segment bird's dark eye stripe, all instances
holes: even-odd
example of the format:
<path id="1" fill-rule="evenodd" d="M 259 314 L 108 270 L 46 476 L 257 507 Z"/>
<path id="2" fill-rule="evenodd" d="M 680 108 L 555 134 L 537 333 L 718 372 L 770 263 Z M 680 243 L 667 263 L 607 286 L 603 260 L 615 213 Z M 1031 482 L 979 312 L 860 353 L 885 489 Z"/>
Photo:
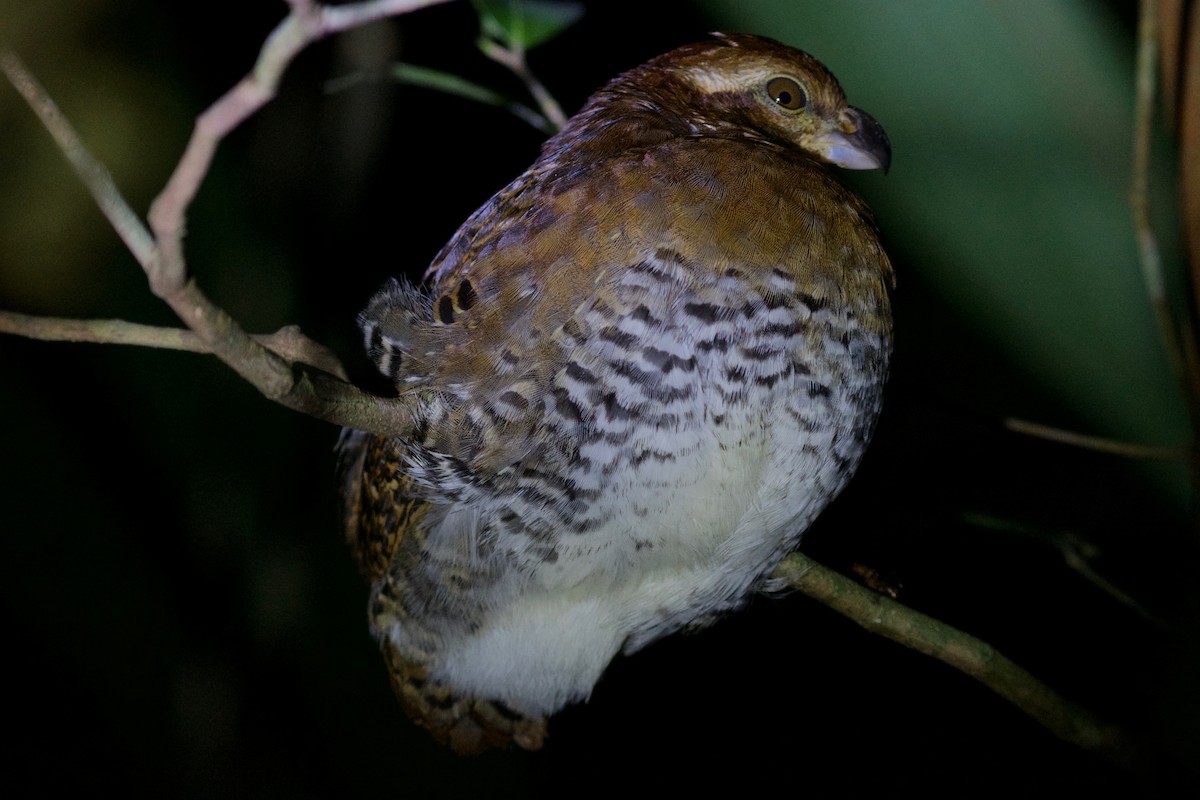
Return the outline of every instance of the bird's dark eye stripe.
<path id="1" fill-rule="evenodd" d="M 766 87 L 769 97 L 777 104 L 789 110 L 798 110 L 804 108 L 807 104 L 807 96 L 803 89 L 797 81 L 789 77 L 779 76 L 769 80 Z"/>

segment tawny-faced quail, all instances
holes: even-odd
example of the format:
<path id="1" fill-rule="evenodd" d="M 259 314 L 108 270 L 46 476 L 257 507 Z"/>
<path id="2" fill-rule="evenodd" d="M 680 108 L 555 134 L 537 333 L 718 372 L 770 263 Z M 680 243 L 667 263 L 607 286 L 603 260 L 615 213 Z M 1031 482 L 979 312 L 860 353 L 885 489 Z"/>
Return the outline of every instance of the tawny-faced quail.
<path id="1" fill-rule="evenodd" d="M 346 433 L 342 450 L 348 536 L 371 583 L 370 618 L 403 706 L 440 739 L 465 752 L 514 741 L 527 749 L 540 746 L 549 714 L 587 695 L 611 659 L 680 629 L 702 626 L 744 602 L 852 476 L 879 414 L 891 346 L 890 265 L 867 207 L 834 179 L 829 166 L 887 169 L 891 148 L 881 126 L 848 103 L 835 78 L 815 58 L 766 38 L 722 34 L 662 55 L 610 81 L 547 143 L 536 162 L 471 216 L 432 263 L 423 289 L 395 281 L 374 298 L 360 320 L 372 357 L 416 422 L 407 438 Z"/>

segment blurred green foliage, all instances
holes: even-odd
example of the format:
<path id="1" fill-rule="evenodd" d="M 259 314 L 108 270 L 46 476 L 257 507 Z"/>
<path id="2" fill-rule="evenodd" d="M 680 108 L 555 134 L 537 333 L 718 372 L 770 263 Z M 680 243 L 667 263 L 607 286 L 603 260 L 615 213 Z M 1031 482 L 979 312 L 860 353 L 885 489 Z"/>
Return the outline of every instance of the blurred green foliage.
<path id="1" fill-rule="evenodd" d="M 576 23 L 584 13 L 583 3 L 542 0 L 471 0 L 479 16 L 481 34 L 511 49 L 528 50 L 560 34 L 568 27 Z"/>
<path id="2" fill-rule="evenodd" d="M 812 52 L 837 74 L 852 102 L 872 112 L 893 139 L 894 168 L 885 181 L 873 176 L 855 181 L 869 200 L 902 266 L 899 302 L 908 300 L 905 284 L 913 280 L 956 315 L 954 320 L 922 321 L 922 336 L 953 338 L 959 326 L 970 329 L 1061 405 L 1053 423 L 1134 442 L 1179 447 L 1190 441 L 1189 420 L 1144 288 L 1128 196 L 1131 179 L 1133 110 L 1133 4 L 1028 0 L 982 3 L 922 0 L 900 3 L 849 0 L 835 4 L 801 0 L 702 3 L 721 27 L 766 32 Z M 1180 310 L 1185 309 L 1181 243 L 1174 213 L 1174 160 L 1166 141 L 1159 141 L 1152 178 L 1159 214 L 1156 223 Z M 1033 413 L 1026 401 L 1002 389 L 995 399 L 965 397 L 999 416 Z M 1182 468 L 1156 473 L 1181 512 L 1188 504 L 1186 473 Z"/>

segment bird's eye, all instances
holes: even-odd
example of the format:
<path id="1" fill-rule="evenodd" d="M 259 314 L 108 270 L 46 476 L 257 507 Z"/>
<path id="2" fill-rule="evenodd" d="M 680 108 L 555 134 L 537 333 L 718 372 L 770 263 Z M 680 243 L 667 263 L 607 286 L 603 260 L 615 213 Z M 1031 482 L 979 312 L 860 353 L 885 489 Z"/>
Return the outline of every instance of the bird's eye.
<path id="1" fill-rule="evenodd" d="M 791 78 L 781 76 L 770 79 L 766 86 L 767 92 L 772 101 L 788 110 L 799 110 L 807 106 L 807 96 L 797 81 Z"/>

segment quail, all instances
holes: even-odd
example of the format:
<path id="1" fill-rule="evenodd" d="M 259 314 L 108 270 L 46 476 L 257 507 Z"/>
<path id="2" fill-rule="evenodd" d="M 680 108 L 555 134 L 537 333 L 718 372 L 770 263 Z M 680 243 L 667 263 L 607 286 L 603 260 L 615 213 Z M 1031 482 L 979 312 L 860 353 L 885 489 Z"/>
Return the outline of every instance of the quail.
<path id="1" fill-rule="evenodd" d="M 761 36 L 717 34 L 710 40 L 681 47 L 620 75 L 594 94 L 523 173 L 474 212 L 436 257 L 420 287 L 394 280 L 377 295 L 359 318 L 371 359 L 396 388 L 396 401 L 414 421 L 406 438 L 345 431 L 340 448 L 347 537 L 370 586 L 369 617 L 400 702 L 414 720 L 461 753 L 514 744 L 531 750 L 542 746 L 550 714 L 587 697 L 611 659 L 676 631 L 699 628 L 745 603 L 851 477 L 867 445 L 880 409 L 891 347 L 891 268 L 869 209 L 835 179 L 830 166 L 887 170 L 891 145 L 878 122 L 848 103 L 835 77 L 812 56 Z"/>

